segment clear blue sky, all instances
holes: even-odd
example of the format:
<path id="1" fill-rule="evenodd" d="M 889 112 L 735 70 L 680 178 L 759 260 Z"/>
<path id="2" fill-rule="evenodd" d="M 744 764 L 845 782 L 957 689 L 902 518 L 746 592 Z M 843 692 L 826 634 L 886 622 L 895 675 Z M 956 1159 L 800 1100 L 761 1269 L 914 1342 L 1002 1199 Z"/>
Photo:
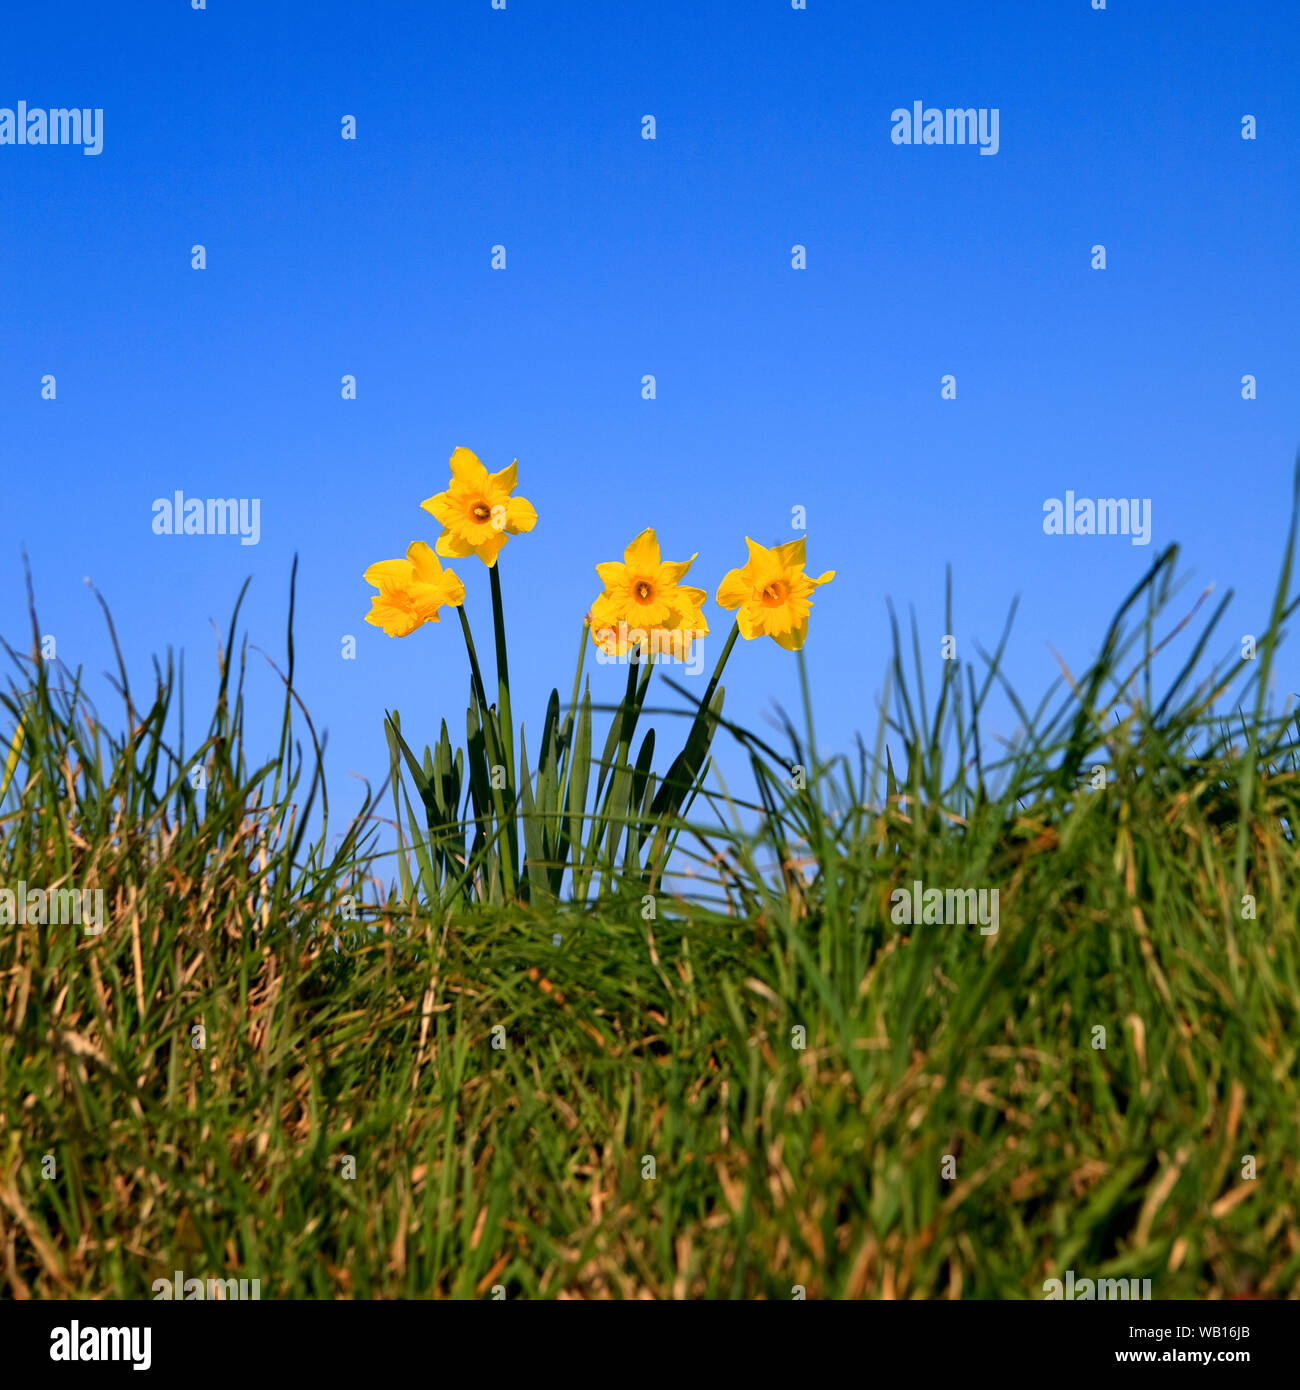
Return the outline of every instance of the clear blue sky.
<path id="1" fill-rule="evenodd" d="M 1164 544 L 1178 539 L 1196 582 L 1239 591 L 1216 655 L 1262 626 L 1278 568 L 1299 425 L 1297 8 L 1291 3 L 1135 0 L 887 5 L 848 0 L 698 0 L 637 4 L 529 0 L 362 4 L 173 4 L 22 6 L 4 17 L 0 106 L 103 108 L 103 150 L 0 145 L 0 633 L 26 646 L 20 549 L 31 552 L 41 619 L 66 664 L 104 671 L 110 652 L 85 575 L 105 593 L 139 681 L 153 652 L 184 647 L 196 717 L 210 694 L 215 633 L 250 573 L 250 637 L 281 660 L 289 567 L 299 553 L 298 688 L 329 740 L 333 795 L 348 805 L 348 773 L 384 777 L 383 708 L 396 704 L 411 735 L 463 729 L 467 677 L 455 621 L 397 641 L 366 625 L 366 566 L 438 531 L 417 503 L 445 486 L 452 447 L 468 445 L 494 470 L 513 460 L 541 521 L 502 558 L 519 714 L 535 730 L 551 685 L 567 696 L 579 621 L 599 587 L 593 568 L 653 524 L 669 558 L 700 552 L 692 577 L 712 593 L 745 544 L 792 539 L 791 508 L 806 507 L 810 569 L 839 572 L 817 595 L 807 653 L 825 748 L 872 728 L 889 647 L 885 595 L 916 607 L 937 684 L 945 562 L 953 562 L 959 655 L 994 644 L 1013 595 L 1024 596 L 1007 667 L 1031 702 L 1057 674 L 1049 642 L 1078 667 L 1093 653 L 1116 603 Z M 261 499 L 261 543 L 153 534 L 152 502 L 174 493 Z M 1066 494 L 1151 498 L 1154 540 L 1044 535 L 1043 501 Z M 891 111 L 924 105 L 999 109 L 999 151 L 892 143 Z M 731 713 L 754 725 L 774 700 L 797 705 L 794 659 L 766 640 L 736 650 L 727 681 Z M 279 705 L 275 679 L 255 666 L 249 688 L 268 750 Z M 481 646 L 489 633 L 487 572 L 461 562 Z M 623 673 L 593 666 L 593 697 L 617 699 Z M 1280 693 L 1300 688 L 1294 650 L 1281 661 Z M 356 375 L 358 399 L 340 399 L 343 374 Z M 730 618 L 709 604 L 719 644 Z"/>

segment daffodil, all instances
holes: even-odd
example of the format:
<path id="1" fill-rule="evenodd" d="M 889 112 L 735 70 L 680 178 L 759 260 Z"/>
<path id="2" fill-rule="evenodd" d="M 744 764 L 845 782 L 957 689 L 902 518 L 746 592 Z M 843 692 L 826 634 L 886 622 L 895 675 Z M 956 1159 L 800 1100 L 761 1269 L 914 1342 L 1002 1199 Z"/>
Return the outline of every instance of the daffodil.
<path id="1" fill-rule="evenodd" d="M 607 562 L 595 566 L 605 589 L 592 605 L 589 622 L 595 645 L 609 656 L 623 656 L 633 645 L 650 655 L 670 654 L 684 660 L 691 641 L 707 634 L 708 628 L 702 612 L 706 591 L 679 584 L 696 557 L 680 562 L 662 561 L 655 531 L 647 528 L 625 549 L 623 562 Z"/>
<path id="2" fill-rule="evenodd" d="M 526 499 L 511 496 L 517 481 L 517 460 L 499 472 L 490 475 L 474 452 L 458 446 L 450 457 L 451 480 L 448 489 L 423 501 L 421 507 L 432 514 L 444 527 L 435 545 L 437 554 L 447 558 L 464 558 L 474 554 L 490 568 L 495 566 L 497 557 L 508 537 L 532 530 L 537 520 L 536 511 Z"/>
<path id="3" fill-rule="evenodd" d="M 768 635 L 786 650 L 800 650 L 805 643 L 813 589 L 834 579 L 835 571 L 828 571 L 815 579 L 805 574 L 805 540 L 801 538 L 769 549 L 746 538 L 750 558 L 743 567 L 730 571 L 723 579 L 717 594 L 717 603 L 726 610 L 738 609 L 737 622 L 741 634 L 746 640 Z"/>
<path id="4" fill-rule="evenodd" d="M 365 621 L 382 628 L 387 635 L 402 637 L 410 634 L 425 623 L 439 621 L 438 610 L 442 605 L 458 607 L 464 602 L 465 588 L 459 577 L 449 570 L 444 570 L 435 554 L 425 542 L 416 541 L 409 546 L 405 558 L 386 560 L 375 563 L 365 571 L 364 580 L 380 591 L 371 597 L 372 607 Z"/>

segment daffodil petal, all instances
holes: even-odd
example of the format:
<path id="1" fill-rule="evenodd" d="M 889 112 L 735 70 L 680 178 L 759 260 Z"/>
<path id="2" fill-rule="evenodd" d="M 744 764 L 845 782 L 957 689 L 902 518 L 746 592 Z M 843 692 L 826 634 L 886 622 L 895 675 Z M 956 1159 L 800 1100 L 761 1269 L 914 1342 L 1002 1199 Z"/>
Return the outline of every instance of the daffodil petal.
<path id="1" fill-rule="evenodd" d="M 645 528 L 631 543 L 627 548 L 624 555 L 625 562 L 628 566 L 641 570 L 654 570 L 660 566 L 660 549 L 655 531 L 651 528 Z"/>
<path id="2" fill-rule="evenodd" d="M 480 544 L 474 547 L 472 552 L 490 568 L 494 567 L 500 551 L 506 543 L 507 537 L 503 532 L 497 532 L 492 534 Z"/>
<path id="3" fill-rule="evenodd" d="M 453 452 L 449 461 L 451 474 L 454 480 L 476 487 L 486 487 L 488 476 L 486 468 L 472 451 L 459 445 Z"/>
<path id="4" fill-rule="evenodd" d="M 661 571 L 671 582 L 676 583 L 688 572 L 699 552 L 691 556 L 689 560 L 681 562 L 664 561 L 661 566 Z"/>
<path id="5" fill-rule="evenodd" d="M 774 555 L 783 567 L 795 567 L 802 568 L 806 563 L 805 551 L 806 539 L 803 535 L 794 540 L 774 547 L 770 553 Z"/>
<path id="6" fill-rule="evenodd" d="M 460 577 L 451 571 L 444 571 L 445 597 L 444 601 L 448 606 L 462 607 L 465 597 L 465 589 L 464 584 Z"/>
<path id="7" fill-rule="evenodd" d="M 748 560 L 747 564 L 752 565 L 756 563 L 760 563 L 768 558 L 771 553 L 768 549 L 746 536 L 746 543 L 748 551 Z"/>
<path id="8" fill-rule="evenodd" d="M 444 526 L 449 526 L 453 524 L 458 514 L 452 501 L 450 492 L 444 491 L 420 502 L 420 507 L 432 515 Z"/>
<path id="9" fill-rule="evenodd" d="M 475 553 L 474 548 L 449 529 L 444 529 L 440 535 L 435 545 L 436 554 L 445 558 L 465 558 Z"/>
<path id="10" fill-rule="evenodd" d="M 514 460 L 508 467 L 488 476 L 489 486 L 495 490 L 501 490 L 508 494 L 512 492 L 517 483 L 517 460 Z"/>
<path id="11" fill-rule="evenodd" d="M 411 566 L 408 559 L 391 559 L 378 562 L 368 567 L 363 576 L 363 581 L 377 588 L 391 587 L 405 583 L 410 578 Z"/>
<path id="12" fill-rule="evenodd" d="M 442 578 L 443 569 L 435 554 L 424 541 L 414 541 L 409 545 L 406 553 L 407 559 L 413 567 L 414 575 L 417 580 L 427 583 L 436 583 Z"/>
<path id="13" fill-rule="evenodd" d="M 741 569 L 733 569 L 725 575 L 717 591 L 716 601 L 722 608 L 730 610 L 738 608 L 750 599 L 752 592 L 752 586 Z"/>
<path id="14" fill-rule="evenodd" d="M 512 534 L 524 533 L 532 530 L 537 523 L 537 514 L 532 504 L 522 497 L 511 497 L 506 505 L 506 529 Z"/>

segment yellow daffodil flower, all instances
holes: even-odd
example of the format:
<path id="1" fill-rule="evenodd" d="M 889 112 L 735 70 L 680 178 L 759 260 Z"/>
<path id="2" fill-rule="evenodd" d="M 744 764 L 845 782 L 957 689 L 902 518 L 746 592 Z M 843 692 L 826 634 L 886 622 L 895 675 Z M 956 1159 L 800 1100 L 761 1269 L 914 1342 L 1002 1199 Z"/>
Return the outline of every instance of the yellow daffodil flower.
<path id="1" fill-rule="evenodd" d="M 532 530 L 537 520 L 536 510 L 525 498 L 510 496 L 517 482 L 517 460 L 498 473 L 490 474 L 474 453 L 466 448 L 457 446 L 450 459 L 451 481 L 447 490 L 423 501 L 421 507 L 432 514 L 444 528 L 434 547 L 438 555 L 448 558 L 464 558 L 473 554 L 491 569 L 509 536 Z"/>
<path id="2" fill-rule="evenodd" d="M 595 566 L 605 588 L 592 605 L 589 621 L 595 645 L 608 655 L 623 656 L 633 645 L 652 655 L 672 655 L 684 660 L 692 640 L 704 636 L 709 629 L 702 613 L 705 591 L 679 584 L 696 557 L 684 562 L 662 562 L 655 530 L 647 528 L 625 549 L 623 562 L 607 562 Z"/>
<path id="3" fill-rule="evenodd" d="M 737 620 L 741 635 L 747 640 L 766 635 L 788 650 L 801 650 L 806 638 L 813 589 L 834 579 L 835 571 L 828 571 L 815 579 L 805 574 L 805 540 L 801 538 L 769 549 L 746 538 L 749 554 L 748 562 L 741 568 L 730 571 L 723 579 L 717 594 L 717 604 L 726 609 L 738 609 Z"/>
<path id="4" fill-rule="evenodd" d="M 449 570 L 444 570 L 434 553 L 425 542 L 416 541 L 409 546 L 405 558 L 380 561 L 365 570 L 364 580 L 380 591 L 371 597 L 372 608 L 365 621 L 382 628 L 387 635 L 401 637 L 409 635 L 426 622 L 439 622 L 438 607 L 445 605 L 458 607 L 464 602 L 465 588 L 459 577 Z"/>

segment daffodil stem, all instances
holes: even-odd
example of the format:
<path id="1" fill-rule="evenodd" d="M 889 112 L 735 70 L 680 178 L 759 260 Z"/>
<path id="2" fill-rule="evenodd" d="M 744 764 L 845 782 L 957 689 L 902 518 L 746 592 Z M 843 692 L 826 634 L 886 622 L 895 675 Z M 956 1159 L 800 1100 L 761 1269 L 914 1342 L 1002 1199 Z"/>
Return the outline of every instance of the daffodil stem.
<path id="1" fill-rule="evenodd" d="M 803 651 L 799 650 L 797 654 L 797 660 L 809 747 L 808 752 L 810 766 L 809 771 L 809 781 L 815 779 L 819 771 L 818 757 L 816 747 L 812 707 L 806 663 Z"/>
<path id="2" fill-rule="evenodd" d="M 498 681 L 498 723 L 501 736 L 506 785 L 504 789 L 507 814 L 507 842 L 512 872 L 519 865 L 518 848 L 518 828 L 516 818 L 516 775 L 513 751 L 513 720 L 510 698 L 507 649 L 499 565 L 494 565 L 489 569 L 493 610 L 496 661 Z M 521 872 L 519 878 L 522 888 L 525 882 Z"/>
<path id="3" fill-rule="evenodd" d="M 629 654 L 627 683 L 624 699 L 620 707 L 619 739 L 614 763 L 610 771 L 610 779 L 606 790 L 605 803 L 609 802 L 618 771 L 625 766 L 637 716 L 636 688 L 639 671 L 639 663 L 631 660 Z"/>
<path id="4" fill-rule="evenodd" d="M 589 628 L 590 627 L 585 617 L 581 629 L 578 660 L 575 673 L 570 703 L 563 728 L 563 739 L 566 744 L 576 716 L 582 672 L 584 667 Z"/>
<path id="5" fill-rule="evenodd" d="M 490 568 L 491 593 L 493 608 L 495 648 L 498 682 L 498 707 L 503 737 L 508 779 L 513 783 L 513 727 L 510 706 L 508 661 L 501 587 L 498 564 Z"/>
<path id="6" fill-rule="evenodd" d="M 515 892 L 517 853 L 514 838 L 513 791 L 512 780 L 507 781 L 507 789 L 499 789 L 494 784 L 491 764 L 495 764 L 502 756 L 498 743 L 492 712 L 487 704 L 484 684 L 468 619 L 461 604 L 457 609 L 469 657 L 474 694 L 479 707 L 479 719 L 489 764 L 486 770 L 497 820 L 497 839 L 504 832 L 507 836 L 506 852 L 497 850 L 505 893 L 511 898 Z"/>
<path id="7" fill-rule="evenodd" d="M 605 811 L 619 813 L 619 807 L 613 803 L 614 789 L 619 780 L 619 774 L 626 766 L 640 705 L 637 688 L 641 662 L 632 660 L 629 652 L 627 685 L 622 705 L 618 747 L 605 798 Z M 608 819 L 608 858 L 607 877 L 612 877 L 613 862 L 624 826 L 612 816 Z M 644 687 L 641 692 L 641 701 L 644 697 Z M 651 661 L 647 655 L 644 660 Z"/>
<path id="8" fill-rule="evenodd" d="M 641 674 L 640 663 L 629 659 L 627 683 L 623 705 L 623 713 L 616 762 L 616 770 L 625 763 L 632 738 L 638 710 L 637 692 L 638 678 Z"/>
<path id="9" fill-rule="evenodd" d="M 711 715 L 711 705 L 725 666 L 739 634 L 738 620 L 732 626 L 691 726 L 685 745 L 670 767 L 657 795 L 653 810 L 659 821 L 647 863 L 650 883 L 658 881 L 665 849 L 674 820 L 690 794 L 696 778 L 700 775 L 711 736 L 708 726 Z"/>
<path id="10" fill-rule="evenodd" d="M 462 604 L 457 608 L 471 668 L 471 676 L 476 696 L 485 717 L 488 709 L 483 682 L 470 626 Z"/>
<path id="11" fill-rule="evenodd" d="M 722 675 L 723 671 L 739 633 L 738 621 L 733 624 L 702 700 L 700 708 L 701 715 L 707 716 L 707 712 Z"/>

